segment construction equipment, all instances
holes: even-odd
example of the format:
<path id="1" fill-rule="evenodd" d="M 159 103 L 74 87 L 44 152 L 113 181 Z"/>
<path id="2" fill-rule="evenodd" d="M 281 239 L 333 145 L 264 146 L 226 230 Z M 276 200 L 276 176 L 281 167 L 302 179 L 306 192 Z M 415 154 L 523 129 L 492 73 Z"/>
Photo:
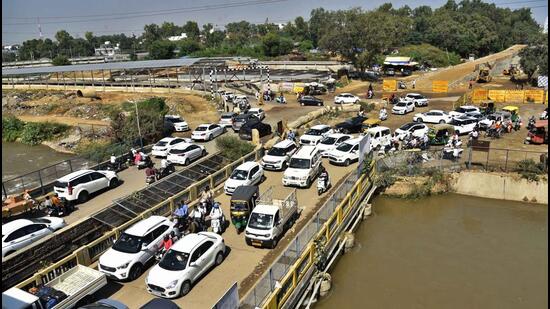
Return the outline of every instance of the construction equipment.
<path id="1" fill-rule="evenodd" d="M 476 79 L 477 84 L 478 83 L 487 83 L 491 81 L 492 80 L 491 71 L 493 67 L 490 63 L 487 62 L 476 66 L 476 70 L 478 71 L 478 75 Z"/>
<path id="2" fill-rule="evenodd" d="M 508 69 L 504 69 L 502 73 L 504 74 L 502 75 L 510 76 L 510 79 L 513 81 L 517 79 L 521 73 L 520 69 L 519 69 L 518 65 L 514 64 L 510 64 L 509 68 Z"/>

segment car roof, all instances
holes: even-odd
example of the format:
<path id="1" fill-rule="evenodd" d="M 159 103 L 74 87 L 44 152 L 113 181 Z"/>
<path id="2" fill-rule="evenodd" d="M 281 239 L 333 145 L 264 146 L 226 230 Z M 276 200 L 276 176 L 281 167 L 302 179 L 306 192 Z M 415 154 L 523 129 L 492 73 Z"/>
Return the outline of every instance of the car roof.
<path id="1" fill-rule="evenodd" d="M 327 137 L 339 138 L 345 136 L 350 136 L 352 135 L 341 133 L 331 133 L 333 134 L 329 134 Z"/>
<path id="2" fill-rule="evenodd" d="M 340 95 L 355 95 L 351 93 L 339 93 L 341 94 L 337 94 Z"/>
<path id="3" fill-rule="evenodd" d="M 303 146 L 292 156 L 295 158 L 308 158 L 312 156 L 317 149 L 316 146 L 312 146 L 308 145 L 309 146 Z"/>
<path id="4" fill-rule="evenodd" d="M 196 233 L 190 233 L 182 238 L 172 245 L 171 249 L 173 249 L 180 252 L 191 253 L 191 252 L 198 244 L 207 239 L 208 239 L 208 237 L 204 235 Z"/>
<path id="5" fill-rule="evenodd" d="M 201 124 L 198 126 L 196 127 L 207 127 L 213 124 L 211 123 L 204 123 L 206 124 Z"/>
<path id="6" fill-rule="evenodd" d="M 314 129 L 319 130 L 324 129 L 328 127 L 330 127 L 330 126 L 323 124 L 319 125 L 316 125 L 311 127 L 310 129 Z"/>
<path id="7" fill-rule="evenodd" d="M 460 108 L 479 108 L 477 106 L 471 105 L 464 105 L 460 106 Z"/>
<path id="8" fill-rule="evenodd" d="M 234 112 L 225 112 L 221 114 L 222 118 L 224 116 L 233 116 L 238 115 Z"/>
<path id="9" fill-rule="evenodd" d="M 405 96 L 423 96 L 421 94 L 417 93 L 409 93 Z"/>
<path id="10" fill-rule="evenodd" d="M 345 143 L 355 145 L 355 144 L 359 144 L 359 142 L 364 138 L 362 137 L 358 137 L 350 139 L 349 139 L 343 142 Z"/>
<path id="11" fill-rule="evenodd" d="M 179 143 L 175 145 L 172 149 L 177 150 L 185 149 L 186 148 L 194 144 L 186 142 L 181 142 L 183 143 Z"/>
<path id="12" fill-rule="evenodd" d="M 253 212 L 255 212 L 270 215 L 275 215 L 275 214 L 279 208 L 272 205 L 261 205 L 262 204 L 255 206 Z"/>
<path id="13" fill-rule="evenodd" d="M 2 225 L 2 235 L 6 235 L 22 227 L 27 226 L 33 224 L 33 222 L 27 219 L 19 219 L 12 221 Z"/>
<path id="14" fill-rule="evenodd" d="M 175 137 L 165 137 L 160 140 L 159 141 L 159 142 L 163 141 L 161 142 L 168 142 L 172 141 L 176 139 Z"/>
<path id="15" fill-rule="evenodd" d="M 168 221 L 166 217 L 160 216 L 152 216 L 140 221 L 133 225 L 125 231 L 125 233 L 136 236 L 141 237 L 139 236 L 143 236 L 148 233 L 151 229 L 152 228 L 163 222 Z"/>
<path id="16" fill-rule="evenodd" d="M 251 108 L 250 107 L 249 112 L 254 111 L 259 111 L 263 109 L 260 108 Z"/>
<path id="17" fill-rule="evenodd" d="M 236 169 L 243 170 L 249 170 L 253 168 L 254 167 L 260 165 L 256 162 L 254 161 L 248 161 L 250 162 L 245 162 L 238 166 Z"/>
<path id="18" fill-rule="evenodd" d="M 68 182 L 83 175 L 87 174 L 94 171 L 94 170 L 85 169 L 83 170 L 75 171 L 75 172 L 68 174 L 58 179 L 57 181 L 64 182 Z"/>
<path id="19" fill-rule="evenodd" d="M 444 113 L 446 112 L 442 110 L 438 110 L 435 109 L 427 111 L 430 112 L 437 112 Z"/>
<path id="20" fill-rule="evenodd" d="M 378 126 L 376 127 L 370 128 L 366 131 L 371 132 L 377 132 L 385 130 L 389 130 L 389 128 L 384 126 Z"/>
<path id="21" fill-rule="evenodd" d="M 294 144 L 294 142 L 290 140 L 286 139 L 277 143 L 272 147 L 277 148 L 286 148 L 293 144 Z"/>

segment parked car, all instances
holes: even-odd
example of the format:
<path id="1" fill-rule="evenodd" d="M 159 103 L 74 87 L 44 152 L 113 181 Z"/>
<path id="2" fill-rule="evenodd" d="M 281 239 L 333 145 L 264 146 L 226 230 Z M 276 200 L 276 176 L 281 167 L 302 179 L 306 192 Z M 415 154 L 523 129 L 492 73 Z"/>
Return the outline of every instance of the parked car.
<path id="1" fill-rule="evenodd" d="M 331 164 L 347 166 L 353 162 L 357 161 L 359 157 L 359 143 L 362 138 L 353 138 L 342 143 L 338 146 L 332 150 L 328 151 L 326 156 Z"/>
<path id="2" fill-rule="evenodd" d="M 419 123 L 411 122 L 403 125 L 397 129 L 396 128 L 395 132 L 398 136 L 399 140 L 403 140 L 404 137 L 410 134 L 411 134 L 416 137 L 421 137 L 428 133 L 429 129 L 427 125 L 423 123 Z"/>
<path id="3" fill-rule="evenodd" d="M 119 185 L 119 179 L 116 172 L 107 170 L 80 170 L 61 177 L 54 184 L 54 193 L 58 194 L 59 198 L 63 198 L 69 201 L 78 201 L 78 203 L 83 203 L 87 201 L 91 194 L 95 193 L 107 188 L 111 189 Z"/>
<path id="4" fill-rule="evenodd" d="M 353 138 L 353 136 L 348 134 L 337 133 L 333 133 L 323 138 L 317 146 L 318 150 L 322 153 L 322 157 L 327 157 L 328 151 L 332 150 L 338 146 L 343 142 Z"/>
<path id="5" fill-rule="evenodd" d="M 428 106 L 429 101 L 428 98 L 420 94 L 416 93 L 408 93 L 405 97 L 404 99 L 408 101 L 412 101 L 415 105 L 417 107 L 423 107 Z"/>
<path id="6" fill-rule="evenodd" d="M 476 119 L 478 122 L 485 118 L 485 114 L 484 116 L 483 113 L 475 111 L 471 112 L 467 112 L 465 115 L 468 117 L 470 117 Z"/>
<path id="7" fill-rule="evenodd" d="M 187 131 L 190 129 L 187 122 L 181 117 L 178 115 L 165 115 L 165 122 L 170 123 L 173 127 L 176 132 L 182 132 Z"/>
<path id="8" fill-rule="evenodd" d="M 265 117 L 265 111 L 261 108 L 252 108 L 250 109 L 249 109 L 248 113 L 252 114 L 252 115 L 260 120 L 260 121 L 264 119 Z"/>
<path id="9" fill-rule="evenodd" d="M 320 99 L 312 96 L 302 96 L 298 101 L 302 106 L 309 105 L 318 106 L 322 106 L 324 105 L 323 100 Z"/>
<path id="10" fill-rule="evenodd" d="M 414 102 L 410 101 L 401 101 L 397 103 L 392 107 L 392 113 L 395 114 L 399 114 L 403 115 L 414 111 L 415 107 L 415 106 Z"/>
<path id="11" fill-rule="evenodd" d="M 298 149 L 297 145 L 292 141 L 287 139 L 279 142 L 269 149 L 260 162 L 260 163 L 265 170 L 283 170 L 286 168 L 291 157 Z"/>
<path id="12" fill-rule="evenodd" d="M 185 166 L 198 159 L 207 155 L 207 152 L 204 146 L 200 145 L 197 145 L 189 143 L 180 143 L 173 148 L 169 150 L 168 156 L 167 157 L 167 161 L 176 164 L 184 165 Z"/>
<path id="13" fill-rule="evenodd" d="M 318 149 L 314 146 L 303 146 L 291 157 L 288 168 L 285 171 L 283 175 L 282 182 L 284 186 L 290 186 L 309 187 L 319 174 L 321 165 L 322 158 Z"/>
<path id="14" fill-rule="evenodd" d="M 200 232 L 198 233 L 189 234 L 176 242 L 167 252 L 157 265 L 152 268 L 145 280 L 147 291 L 152 294 L 160 297 L 169 298 L 174 298 L 187 295 L 198 279 L 211 268 L 219 265 L 224 261 L 226 248 L 223 238 L 218 234 L 210 232 Z"/>
<path id="15" fill-rule="evenodd" d="M 2 225 L 2 258 L 3 258 L 28 245 L 62 228 L 66 225 L 65 221 L 61 218 L 53 217 L 40 217 L 42 218 L 22 219 L 18 219 Z"/>
<path id="16" fill-rule="evenodd" d="M 414 122 L 435 123 L 443 124 L 444 123 L 449 123 L 453 119 L 452 118 L 448 113 L 441 110 L 430 110 L 430 111 L 422 113 L 418 113 L 413 116 L 413 120 Z"/>
<path id="17" fill-rule="evenodd" d="M 172 301 L 168 299 L 158 298 L 154 298 L 149 301 L 139 308 L 140 309 L 181 309 L 177 304 Z"/>
<path id="18" fill-rule="evenodd" d="M 507 121 L 511 119 L 511 114 L 507 112 L 499 111 L 496 112 L 489 115 L 485 118 L 479 121 L 479 126 L 480 130 L 486 130 L 493 125 L 496 121 L 500 121 L 502 122 Z"/>
<path id="19" fill-rule="evenodd" d="M 131 281 L 139 277 L 142 273 L 147 262 L 154 258 L 155 254 L 161 247 L 164 236 L 170 234 L 174 229 L 175 223 L 166 217 L 153 215 L 136 223 L 123 232 L 113 245 L 113 246 L 100 256 L 98 266 L 99 271 L 103 272 L 110 278 L 118 280 L 123 280 L 127 279 Z"/>
<path id="20" fill-rule="evenodd" d="M 234 93 L 230 92 L 227 92 L 227 91 L 222 94 L 223 99 L 228 102 L 233 102 L 233 101 L 235 97 Z"/>
<path id="21" fill-rule="evenodd" d="M 335 125 L 335 130 L 346 134 L 353 133 L 358 133 L 362 132 L 363 125 L 363 121 L 367 118 L 362 116 L 361 116 L 358 116 L 351 118 L 344 121 Z"/>
<path id="22" fill-rule="evenodd" d="M 337 104 L 357 104 L 360 102 L 360 98 L 357 96 L 350 93 L 343 93 L 336 95 L 334 98 L 334 103 Z"/>
<path id="23" fill-rule="evenodd" d="M 272 134 L 272 129 L 270 125 L 262 122 L 258 119 L 251 119 L 243 125 L 241 127 L 239 131 L 239 137 L 244 140 L 247 140 L 251 141 L 252 139 L 252 130 L 257 128 L 259 135 L 260 138 Z"/>
<path id="24" fill-rule="evenodd" d="M 222 134 L 226 132 L 225 128 L 217 124 L 200 124 L 192 133 L 191 138 L 196 141 L 196 140 L 209 141 Z"/>
<path id="25" fill-rule="evenodd" d="M 232 128 L 234 132 L 238 132 L 243 124 L 244 124 L 250 120 L 254 117 L 252 114 L 248 113 L 243 113 L 236 115 L 233 121 Z"/>
<path id="26" fill-rule="evenodd" d="M 454 118 L 466 115 L 468 113 L 476 112 L 480 112 L 480 110 L 478 107 L 471 105 L 465 105 L 457 108 L 453 111 L 449 112 L 449 115 Z"/>
<path id="27" fill-rule="evenodd" d="M 394 68 L 387 68 L 384 72 L 386 76 L 395 76 L 395 72 Z"/>
<path id="28" fill-rule="evenodd" d="M 387 127 L 382 126 L 378 126 L 378 127 L 371 128 L 367 130 L 367 134 L 369 134 L 371 138 L 370 141 L 370 149 L 376 149 L 387 146 L 391 143 L 391 130 Z"/>
<path id="29" fill-rule="evenodd" d="M 240 186 L 247 185 L 258 185 L 261 181 L 264 175 L 264 171 L 260 164 L 250 161 L 252 162 L 246 162 L 242 164 L 235 168 L 229 178 L 225 181 L 224 188 L 224 192 L 228 195 L 232 195 L 236 188 Z"/>
<path id="30" fill-rule="evenodd" d="M 93 303 L 79 307 L 77 308 L 80 309 L 129 309 L 129 307 L 122 303 L 118 301 L 111 299 L 102 299 Z"/>
<path id="31" fill-rule="evenodd" d="M 332 133 L 333 133 L 333 129 L 330 126 L 326 125 L 316 125 L 312 127 L 307 131 L 300 138 L 300 144 L 303 145 L 317 145 L 323 138 Z"/>
<path id="32" fill-rule="evenodd" d="M 229 112 L 227 113 L 222 113 L 220 118 L 219 125 L 223 127 L 232 127 L 233 125 L 234 120 L 237 115 L 237 114 L 233 112 Z"/>
<path id="33" fill-rule="evenodd" d="M 173 148 L 177 145 L 181 143 L 187 142 L 187 143 L 191 142 L 191 139 L 186 138 L 172 137 L 165 137 L 159 141 L 152 147 L 152 151 L 151 154 L 156 157 L 166 157 L 168 154 L 169 150 Z"/>
<path id="34" fill-rule="evenodd" d="M 450 124 L 454 126 L 454 127 L 455 133 L 457 130 L 460 135 L 467 134 L 473 131 L 478 122 L 475 118 L 467 117 L 469 116 L 465 116 L 461 117 L 458 117 L 453 119 L 450 123 Z"/>

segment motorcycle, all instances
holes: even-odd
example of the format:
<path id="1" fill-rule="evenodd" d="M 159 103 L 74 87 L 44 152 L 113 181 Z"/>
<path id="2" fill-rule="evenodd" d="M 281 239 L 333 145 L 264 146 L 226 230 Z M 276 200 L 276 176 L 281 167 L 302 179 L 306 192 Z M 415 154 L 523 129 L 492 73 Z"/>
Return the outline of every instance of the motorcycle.
<path id="1" fill-rule="evenodd" d="M 213 232 L 221 235 L 223 233 L 225 225 L 225 217 L 222 213 L 222 216 L 219 218 L 213 219 L 211 220 L 211 224 L 212 230 Z"/>
<path id="2" fill-rule="evenodd" d="M 401 81 L 399 81 L 398 84 L 398 88 L 401 89 L 407 89 L 407 87 L 405 83 Z"/>
<path id="3" fill-rule="evenodd" d="M 173 164 L 172 163 L 168 163 L 166 166 L 166 167 L 160 169 L 159 172 L 159 176 L 157 180 L 165 177 L 175 172 L 175 168 Z"/>
<path id="4" fill-rule="evenodd" d="M 529 117 L 528 121 L 527 128 L 528 131 L 532 131 L 535 127 L 535 125 L 536 121 L 534 116 L 530 116 L 532 117 Z"/>
<path id="5" fill-rule="evenodd" d="M 318 195 L 320 195 L 324 193 L 329 189 L 331 185 L 330 183 L 330 179 L 327 178 L 326 181 L 324 178 L 320 177 L 319 176 L 317 183 L 317 189 Z"/>
<path id="6" fill-rule="evenodd" d="M 112 171 L 118 172 L 124 169 L 124 163 L 119 159 L 118 159 L 114 162 L 116 163 L 109 162 L 106 167 L 107 170 Z"/>
<path id="7" fill-rule="evenodd" d="M 502 135 L 502 128 L 497 129 L 493 128 L 488 128 L 486 132 L 486 137 L 495 138 L 500 138 Z"/>
<path id="8" fill-rule="evenodd" d="M 286 104 L 287 102 L 285 97 L 281 96 L 280 96 L 276 98 L 276 102 L 282 104 Z"/>
<path id="9" fill-rule="evenodd" d="M 149 185 L 153 183 L 158 180 L 158 174 L 156 174 L 152 175 L 146 176 L 146 184 Z"/>
<path id="10" fill-rule="evenodd" d="M 382 110 L 379 114 L 379 119 L 382 121 L 387 120 L 388 116 L 387 112 L 383 111 Z"/>

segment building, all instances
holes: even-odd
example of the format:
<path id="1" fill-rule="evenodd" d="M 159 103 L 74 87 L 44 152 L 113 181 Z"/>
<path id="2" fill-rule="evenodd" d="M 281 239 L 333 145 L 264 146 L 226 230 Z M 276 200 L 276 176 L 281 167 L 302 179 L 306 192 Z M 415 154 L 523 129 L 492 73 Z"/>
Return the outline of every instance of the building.
<path id="1" fill-rule="evenodd" d="M 172 36 L 167 39 L 170 41 L 179 41 L 187 38 L 187 37 L 186 33 L 182 33 L 181 35 L 177 36 Z"/>
<path id="2" fill-rule="evenodd" d="M 106 41 L 103 45 L 102 43 L 99 48 L 95 48 L 94 50 L 95 52 L 95 56 L 104 56 L 112 58 L 113 57 L 117 54 L 118 54 L 122 53 L 119 47 L 119 43 L 117 43 L 115 47 L 110 41 Z"/>

